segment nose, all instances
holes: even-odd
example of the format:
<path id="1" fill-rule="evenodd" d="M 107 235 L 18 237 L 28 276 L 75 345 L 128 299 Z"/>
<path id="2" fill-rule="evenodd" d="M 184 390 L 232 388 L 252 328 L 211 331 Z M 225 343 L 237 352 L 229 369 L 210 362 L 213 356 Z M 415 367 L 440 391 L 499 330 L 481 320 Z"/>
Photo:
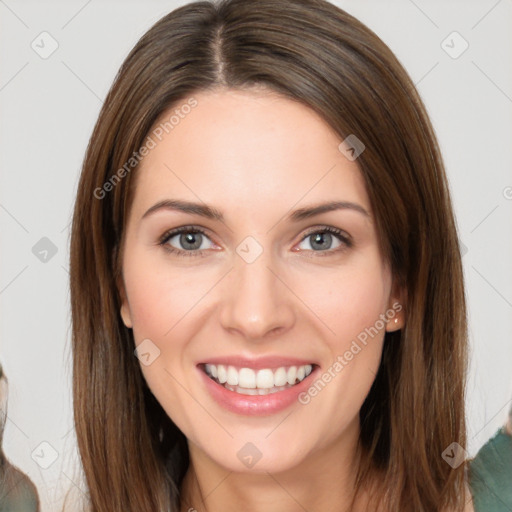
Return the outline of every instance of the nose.
<path id="1" fill-rule="evenodd" d="M 220 313 L 220 321 L 223 328 L 251 341 L 266 341 L 269 337 L 281 336 L 294 326 L 296 317 L 293 300 L 294 295 L 287 285 L 286 281 L 272 263 L 270 251 L 265 251 L 253 262 L 249 263 L 237 255 L 233 268 L 224 284 L 223 295 Z"/>

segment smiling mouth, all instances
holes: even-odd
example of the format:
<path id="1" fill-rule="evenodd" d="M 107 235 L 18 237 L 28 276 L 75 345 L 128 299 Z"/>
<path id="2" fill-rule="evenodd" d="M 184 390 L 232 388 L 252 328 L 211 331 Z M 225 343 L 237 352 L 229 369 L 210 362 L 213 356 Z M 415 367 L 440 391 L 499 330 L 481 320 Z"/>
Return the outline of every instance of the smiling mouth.
<path id="1" fill-rule="evenodd" d="M 228 390 L 237 393 L 245 395 L 265 395 L 280 392 L 297 385 L 310 375 L 316 365 L 312 364 L 293 366 L 286 366 L 280 367 L 274 370 L 267 368 L 255 370 L 250 368 L 238 368 L 230 365 L 214 364 L 204 364 L 200 367 L 211 379 Z"/>

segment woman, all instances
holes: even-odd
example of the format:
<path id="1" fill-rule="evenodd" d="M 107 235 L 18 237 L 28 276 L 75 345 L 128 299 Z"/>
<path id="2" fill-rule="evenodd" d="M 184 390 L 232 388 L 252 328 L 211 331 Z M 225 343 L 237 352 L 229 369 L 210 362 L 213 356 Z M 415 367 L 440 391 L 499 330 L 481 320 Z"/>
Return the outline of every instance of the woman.
<path id="1" fill-rule="evenodd" d="M 473 510 L 465 482 L 464 390 L 466 370 L 466 309 L 458 240 L 443 164 L 428 115 L 409 77 L 387 46 L 370 30 L 348 14 L 323 0 L 229 0 L 218 3 L 198 2 L 183 6 L 163 18 L 141 38 L 122 66 L 103 107 L 88 148 L 77 193 L 71 240 L 71 289 L 74 365 L 74 409 L 78 444 L 90 498 L 91 511 L 214 511 L 221 510 L 452 511 Z"/>
<path id="2" fill-rule="evenodd" d="M 3 450 L 3 437 L 7 416 L 8 394 L 8 380 L 0 363 L 0 512 L 38 512 L 40 509 L 38 492 L 34 484 L 26 474 L 10 463 Z"/>

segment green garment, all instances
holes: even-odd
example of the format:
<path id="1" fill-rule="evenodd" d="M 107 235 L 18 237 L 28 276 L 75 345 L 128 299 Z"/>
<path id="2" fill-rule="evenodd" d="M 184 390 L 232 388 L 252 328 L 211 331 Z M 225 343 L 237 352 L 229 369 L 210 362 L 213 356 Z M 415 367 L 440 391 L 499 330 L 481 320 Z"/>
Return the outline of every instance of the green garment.
<path id="1" fill-rule="evenodd" d="M 479 451 L 476 456 L 469 464 L 469 483 L 473 497 L 475 512 L 512 512 L 512 436 L 508 435 L 503 427 Z"/>
<path id="2" fill-rule="evenodd" d="M 39 504 L 37 491 L 35 486 L 32 482 L 26 475 L 10 464 L 4 459 L 0 473 L 0 512 L 35 512 L 39 511 Z"/>

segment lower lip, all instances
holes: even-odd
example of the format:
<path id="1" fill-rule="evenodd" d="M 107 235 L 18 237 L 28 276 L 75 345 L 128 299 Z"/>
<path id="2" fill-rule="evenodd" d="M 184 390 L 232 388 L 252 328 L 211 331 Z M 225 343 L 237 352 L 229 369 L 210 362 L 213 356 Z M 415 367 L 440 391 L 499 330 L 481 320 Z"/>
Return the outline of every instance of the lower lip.
<path id="1" fill-rule="evenodd" d="M 262 416 L 274 414 L 289 407 L 294 403 L 298 403 L 298 395 L 303 392 L 310 386 L 311 379 L 316 373 L 319 367 L 314 367 L 313 371 L 301 382 L 291 387 L 281 391 L 265 395 L 244 395 L 229 390 L 209 377 L 200 367 L 197 367 L 205 384 L 208 391 L 212 397 L 219 405 L 228 410 L 237 414 L 248 416 Z"/>

